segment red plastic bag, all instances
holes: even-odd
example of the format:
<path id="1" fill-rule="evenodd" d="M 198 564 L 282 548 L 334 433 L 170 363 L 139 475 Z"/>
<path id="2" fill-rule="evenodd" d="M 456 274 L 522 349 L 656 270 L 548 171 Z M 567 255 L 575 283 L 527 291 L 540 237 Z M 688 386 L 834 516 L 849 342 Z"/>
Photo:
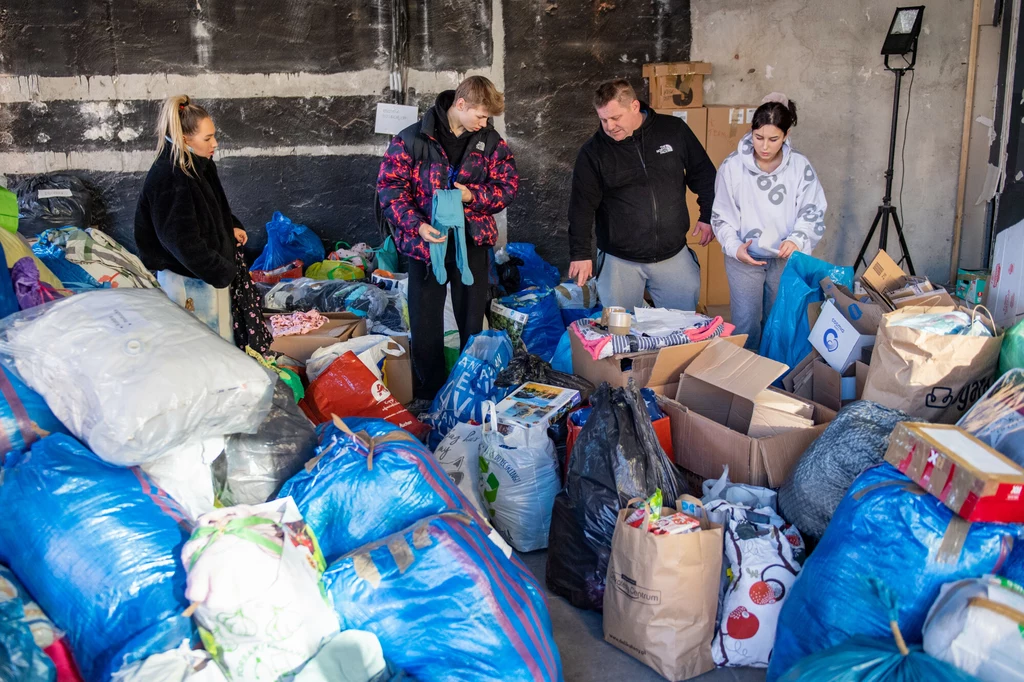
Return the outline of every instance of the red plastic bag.
<path id="1" fill-rule="evenodd" d="M 295 260 L 285 265 L 272 270 L 254 270 L 250 272 L 251 279 L 255 282 L 267 284 L 276 284 L 285 279 L 295 279 L 303 277 L 303 262 L 300 260 Z"/>
<path id="2" fill-rule="evenodd" d="M 310 384 L 300 405 L 308 417 L 316 424 L 330 421 L 334 415 L 342 418 L 351 417 L 382 418 L 408 431 L 422 440 L 431 428 L 419 421 L 394 398 L 383 383 L 373 374 L 353 352 L 349 351 L 339 357 L 314 381 Z"/>

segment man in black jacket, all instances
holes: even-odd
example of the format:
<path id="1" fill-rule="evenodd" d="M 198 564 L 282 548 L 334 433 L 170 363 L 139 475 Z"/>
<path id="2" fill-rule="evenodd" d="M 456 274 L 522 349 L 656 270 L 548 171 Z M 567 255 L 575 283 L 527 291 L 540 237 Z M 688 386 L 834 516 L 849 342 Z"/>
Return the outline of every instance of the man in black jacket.
<path id="1" fill-rule="evenodd" d="M 631 309 L 642 302 L 645 288 L 650 291 L 656 306 L 684 310 L 695 310 L 700 290 L 700 271 L 695 254 L 685 245 L 689 219 L 685 196 L 687 186 L 697 195 L 701 214 L 694 232 L 705 246 L 713 239 L 710 221 L 714 197 L 716 170 L 701 145 L 684 120 L 671 116 L 658 114 L 638 100 L 632 87 L 624 79 L 603 84 L 596 92 L 594 102 L 602 127 L 582 146 L 575 164 L 569 210 L 570 274 L 581 286 L 593 275 L 593 234 L 596 221 L 599 296 L 604 306 L 621 306 Z"/>

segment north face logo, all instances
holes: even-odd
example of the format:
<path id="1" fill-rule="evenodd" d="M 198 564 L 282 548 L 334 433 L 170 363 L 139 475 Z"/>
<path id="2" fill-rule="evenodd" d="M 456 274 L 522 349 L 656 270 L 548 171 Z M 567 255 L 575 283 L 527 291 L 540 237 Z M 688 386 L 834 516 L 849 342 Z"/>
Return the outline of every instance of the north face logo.
<path id="1" fill-rule="evenodd" d="M 660 148 L 656 150 L 658 154 L 665 154 L 669 153 L 673 151 L 673 147 L 668 144 L 664 144 Z"/>
<path id="2" fill-rule="evenodd" d="M 476 144 L 476 149 L 479 151 L 484 151 L 485 147 L 485 143 L 481 141 Z"/>

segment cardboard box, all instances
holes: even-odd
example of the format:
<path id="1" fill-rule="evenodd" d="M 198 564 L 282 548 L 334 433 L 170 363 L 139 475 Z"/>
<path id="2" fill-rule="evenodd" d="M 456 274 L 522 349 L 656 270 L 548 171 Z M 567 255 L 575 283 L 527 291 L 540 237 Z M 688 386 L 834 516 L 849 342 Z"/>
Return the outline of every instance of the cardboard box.
<path id="1" fill-rule="evenodd" d="M 361 336 L 366 335 L 366 320 L 351 313 L 323 313 L 329 320 L 318 329 L 302 335 L 283 336 L 275 338 L 271 346 L 270 351 L 283 354 L 305 363 L 314 352 L 320 348 Z M 264 316 L 268 321 L 272 314 L 267 312 Z"/>
<path id="2" fill-rule="evenodd" d="M 893 432 L 885 459 L 967 521 L 978 522 L 1024 523 L 1024 469 L 978 439 L 955 426 L 933 424 L 900 422 Z"/>
<path id="3" fill-rule="evenodd" d="M 834 283 L 831 279 L 826 277 L 819 282 L 826 298 L 831 300 L 845 319 L 849 321 L 858 332 L 868 335 L 875 335 L 882 320 L 882 316 L 888 311 L 878 304 L 868 295 L 857 296 L 844 286 Z"/>
<path id="4" fill-rule="evenodd" d="M 976 270 L 958 269 L 956 285 L 956 296 L 969 305 L 979 305 L 983 302 L 986 288 L 990 275 L 990 270 Z"/>
<path id="5" fill-rule="evenodd" d="M 715 306 L 728 305 L 730 301 L 730 293 L 728 280 L 725 268 L 725 257 L 719 242 L 713 241 L 708 246 L 708 275 L 707 294 L 705 298 L 707 306 Z"/>
<path id="6" fill-rule="evenodd" d="M 784 377 L 783 382 L 786 391 L 804 399 L 809 400 L 835 411 L 839 410 L 847 404 L 861 398 L 869 367 L 867 363 L 857 360 L 843 375 L 836 371 L 823 360 L 816 350 L 812 350 L 796 367 Z"/>
<path id="7" fill-rule="evenodd" d="M 1020 290 L 1024 279 L 1024 221 L 999 233 L 996 237 L 995 251 L 986 304 L 992 313 L 995 321 L 1001 327 L 1006 328 L 1013 325 L 1024 316 L 1024 296 Z"/>
<path id="8" fill-rule="evenodd" d="M 643 77 L 647 82 L 650 95 L 649 104 L 656 109 L 690 108 L 703 106 L 703 86 L 704 76 L 711 74 L 712 68 L 710 63 L 702 62 L 676 62 L 674 63 L 654 63 L 644 64 L 642 68 Z"/>
<path id="9" fill-rule="evenodd" d="M 721 477 L 723 464 L 730 466 L 730 479 L 735 482 L 774 487 L 781 485 L 809 444 L 823 432 L 825 425 L 835 417 L 835 412 L 823 406 L 792 396 L 787 397 L 803 402 L 810 411 L 812 426 L 799 428 L 793 426 L 770 405 L 758 404 L 758 399 L 765 400 L 762 394 L 772 382 L 787 370 L 787 366 L 716 339 L 684 369 L 676 395 L 677 406 L 666 404 L 662 406 L 673 419 L 673 438 L 677 464 L 704 478 Z M 747 433 L 756 421 L 760 427 L 766 422 L 780 425 L 775 435 L 752 436 Z"/>
<path id="10" fill-rule="evenodd" d="M 831 301 L 825 301 L 820 314 L 810 333 L 808 338 L 814 348 L 829 365 L 838 372 L 843 373 L 856 361 L 860 358 L 862 349 L 874 345 L 875 336 L 860 333 L 839 311 Z"/>
<path id="11" fill-rule="evenodd" d="M 703 107 L 692 107 L 690 108 L 656 108 L 657 113 L 674 116 L 682 119 L 696 136 L 702 147 L 706 145 L 707 123 L 707 109 Z"/>
<path id="12" fill-rule="evenodd" d="M 717 169 L 728 155 L 736 151 L 740 141 L 746 133 L 750 131 L 753 116 L 758 106 L 734 105 L 707 105 L 707 140 L 705 148 L 713 164 Z"/>
<path id="13" fill-rule="evenodd" d="M 606 381 L 613 387 L 626 387 L 631 377 L 639 388 L 650 388 L 659 395 L 674 396 L 681 374 L 690 363 L 715 340 L 664 348 L 655 352 L 623 354 L 595 361 L 580 342 L 576 334 L 569 332 L 574 372 L 597 386 Z M 742 348 L 747 335 L 738 335 L 724 338 L 723 342 Z"/>
<path id="14" fill-rule="evenodd" d="M 405 354 L 401 356 L 386 356 L 383 368 L 384 382 L 389 391 L 396 400 L 405 406 L 411 403 L 414 398 L 412 363 L 408 336 L 391 336 L 392 340 L 405 350 Z"/>
<path id="15" fill-rule="evenodd" d="M 950 295 L 940 287 L 935 287 L 923 277 L 911 278 L 902 269 L 885 251 L 880 250 L 864 272 L 861 278 L 861 283 L 874 301 L 884 308 L 887 312 L 910 306 L 928 307 L 937 306 L 954 306 L 955 303 Z M 892 296 L 893 292 L 916 281 L 927 284 L 933 290 L 916 296 L 905 296 L 897 299 Z"/>
<path id="16" fill-rule="evenodd" d="M 507 434 L 514 428 L 530 429 L 537 428 L 546 429 L 569 413 L 571 409 L 579 404 L 581 399 L 579 391 L 532 382 L 527 382 L 518 388 L 495 406 L 499 431 Z"/>

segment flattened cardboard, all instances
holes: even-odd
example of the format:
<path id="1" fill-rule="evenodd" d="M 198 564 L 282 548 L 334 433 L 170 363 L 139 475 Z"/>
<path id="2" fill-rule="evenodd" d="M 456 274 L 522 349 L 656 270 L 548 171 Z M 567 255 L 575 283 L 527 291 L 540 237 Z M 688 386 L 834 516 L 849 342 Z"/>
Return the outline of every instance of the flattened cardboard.
<path id="1" fill-rule="evenodd" d="M 795 395 L 808 399 L 813 399 L 813 371 L 816 363 L 814 362 L 821 357 L 814 349 L 783 378 L 783 384 L 786 391 Z"/>
<path id="2" fill-rule="evenodd" d="M 747 433 L 750 437 L 759 438 L 786 433 L 790 431 L 813 427 L 813 406 L 787 393 L 769 388 L 758 395 Z"/>
<path id="3" fill-rule="evenodd" d="M 870 296 L 856 297 L 852 291 L 841 285 L 835 283 L 827 277 L 820 281 L 820 285 L 826 297 L 833 300 L 840 313 L 850 322 L 859 333 L 872 336 L 876 335 L 884 313 L 888 311 L 872 300 Z"/>
<path id="4" fill-rule="evenodd" d="M 328 320 L 323 326 L 306 334 L 276 337 L 272 344 L 270 350 L 287 356 L 305 363 L 317 349 L 362 336 L 366 335 L 366 320 L 351 313 L 324 313 Z M 270 313 L 263 315 L 269 324 Z"/>
<path id="5" fill-rule="evenodd" d="M 925 307 L 955 305 L 950 295 L 943 289 L 936 287 L 935 291 L 915 297 L 907 297 L 894 301 L 888 293 L 905 285 L 909 277 L 894 260 L 883 250 L 880 249 L 861 277 L 862 284 L 871 297 L 881 306 L 889 311 L 895 310 L 910 306 Z"/>
<path id="6" fill-rule="evenodd" d="M 569 332 L 574 372 L 597 386 L 606 381 L 613 387 L 626 387 L 630 378 L 634 379 L 638 387 L 646 387 L 661 395 L 675 395 L 680 376 L 693 360 L 704 351 L 713 340 L 665 348 L 655 352 L 624 354 L 595 361 L 580 342 L 575 333 Z M 720 339 L 741 348 L 746 340 L 746 335 L 738 335 Z"/>
<path id="7" fill-rule="evenodd" d="M 956 426 L 922 423 L 900 422 L 893 432 L 885 459 L 967 521 L 1011 523 L 1024 523 L 1024 469 L 994 449 Z"/>
<path id="8" fill-rule="evenodd" d="M 684 370 L 684 375 L 745 399 L 750 402 L 755 402 L 758 395 L 789 369 L 787 365 L 758 355 L 741 347 L 726 343 L 721 339 L 714 339 L 706 349 Z"/>

